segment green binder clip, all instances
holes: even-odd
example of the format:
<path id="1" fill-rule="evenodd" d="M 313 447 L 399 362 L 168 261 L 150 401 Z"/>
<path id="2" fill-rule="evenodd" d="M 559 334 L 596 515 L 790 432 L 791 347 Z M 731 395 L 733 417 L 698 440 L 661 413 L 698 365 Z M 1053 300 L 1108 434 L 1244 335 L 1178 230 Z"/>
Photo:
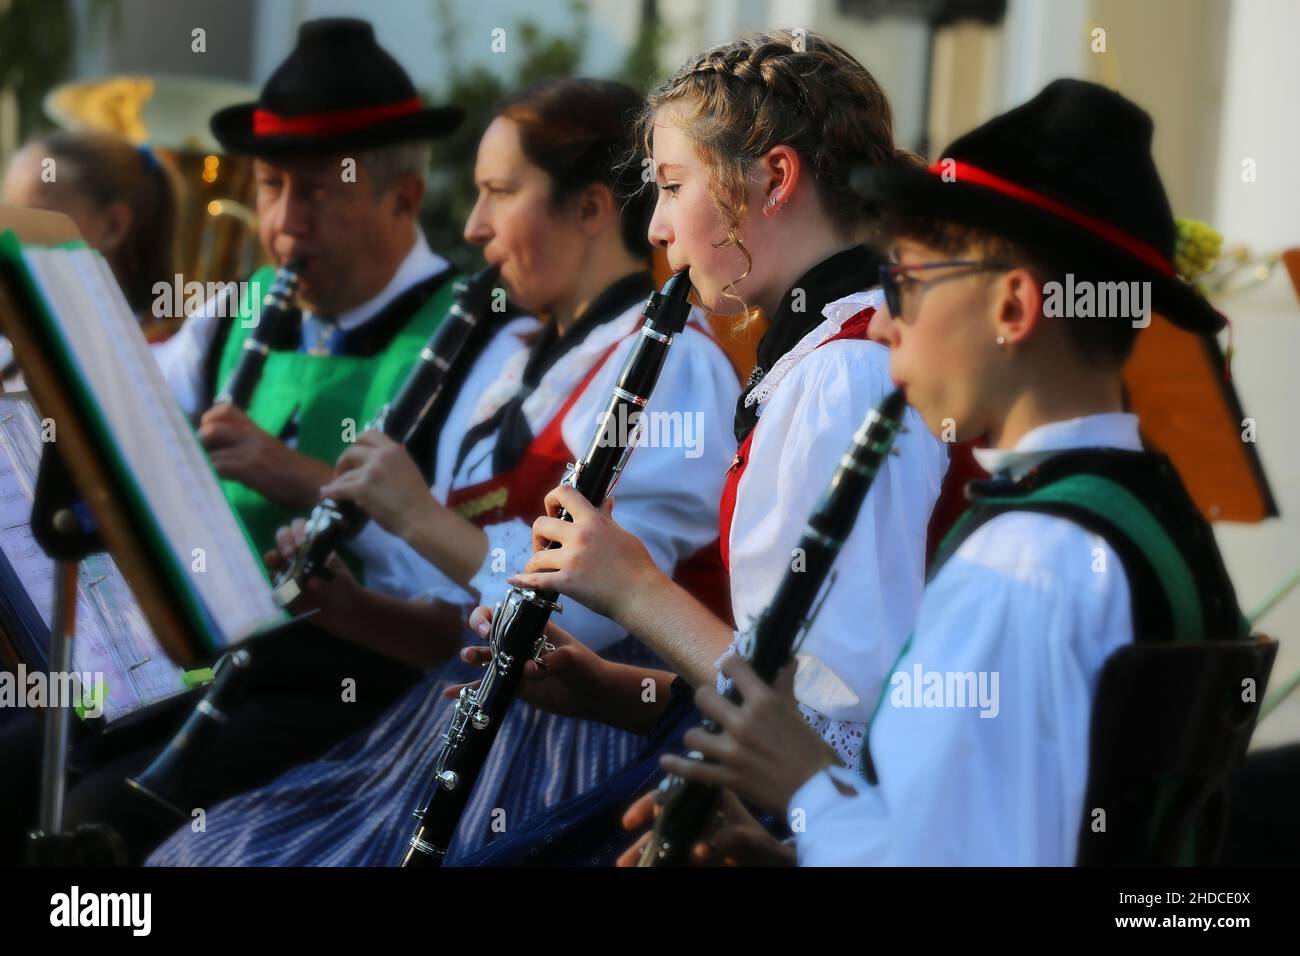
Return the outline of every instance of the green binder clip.
<path id="1" fill-rule="evenodd" d="M 182 677 L 182 682 L 187 690 L 210 683 L 213 679 L 214 674 L 212 667 L 204 667 L 183 672 Z"/>

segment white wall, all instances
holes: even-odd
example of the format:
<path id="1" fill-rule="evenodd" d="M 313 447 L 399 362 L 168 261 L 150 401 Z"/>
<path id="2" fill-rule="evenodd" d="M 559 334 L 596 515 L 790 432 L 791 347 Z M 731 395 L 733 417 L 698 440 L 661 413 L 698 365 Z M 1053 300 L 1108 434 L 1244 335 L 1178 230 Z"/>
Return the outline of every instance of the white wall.
<path id="1" fill-rule="evenodd" d="M 1300 188 L 1293 163 L 1300 154 L 1300 60 L 1295 47 L 1300 34 L 1300 5 L 1290 0 L 1236 0 L 1230 15 L 1214 221 L 1229 243 L 1246 242 L 1260 252 L 1300 245 Z M 1259 450 L 1281 512 L 1281 518 L 1253 526 L 1218 525 L 1218 538 L 1244 607 L 1256 608 L 1289 573 L 1300 567 L 1300 431 L 1295 424 L 1300 408 L 1300 302 L 1280 270 L 1267 284 L 1239 298 L 1224 300 L 1220 305 L 1235 322 L 1236 351 L 1232 372 L 1246 414 L 1257 420 Z M 1300 591 L 1296 590 L 1258 623 L 1262 630 L 1278 638 L 1282 645 L 1274 672 L 1275 685 L 1300 669 Z M 1300 739 L 1300 694 L 1297 690 L 1284 708 L 1261 723 L 1255 741 L 1263 744 Z M 1242 182 L 1242 160 L 1255 160 L 1256 182 Z"/>

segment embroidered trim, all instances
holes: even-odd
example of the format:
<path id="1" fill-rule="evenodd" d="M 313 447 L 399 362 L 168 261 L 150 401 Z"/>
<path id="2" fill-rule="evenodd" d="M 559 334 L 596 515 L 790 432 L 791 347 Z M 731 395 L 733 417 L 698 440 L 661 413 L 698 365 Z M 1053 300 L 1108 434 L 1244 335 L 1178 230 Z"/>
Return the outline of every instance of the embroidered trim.
<path id="1" fill-rule="evenodd" d="M 744 405 L 748 408 L 758 403 L 760 415 L 762 406 L 768 402 L 785 376 L 807 355 L 828 339 L 840 332 L 845 321 L 866 308 L 881 308 L 884 304 L 883 292 L 877 287 L 867 291 L 853 294 L 830 303 L 824 307 L 823 314 L 828 318 L 808 333 L 777 361 L 773 366 L 746 395 Z"/>
<path id="2" fill-rule="evenodd" d="M 497 488 L 479 497 L 453 506 L 452 510 L 471 521 L 475 518 L 484 513 L 504 506 L 508 497 L 508 488 Z"/>
<path id="3" fill-rule="evenodd" d="M 834 749 L 846 767 L 857 766 L 861 756 L 868 726 L 867 722 L 834 720 L 819 711 L 796 700 L 798 709 L 805 722 Z M 721 663 L 732 655 L 747 657 L 752 646 L 752 633 L 749 628 L 744 631 L 733 631 L 733 639 L 727 650 L 715 663 L 715 688 L 718 694 L 725 695 L 734 683 L 720 671 Z"/>

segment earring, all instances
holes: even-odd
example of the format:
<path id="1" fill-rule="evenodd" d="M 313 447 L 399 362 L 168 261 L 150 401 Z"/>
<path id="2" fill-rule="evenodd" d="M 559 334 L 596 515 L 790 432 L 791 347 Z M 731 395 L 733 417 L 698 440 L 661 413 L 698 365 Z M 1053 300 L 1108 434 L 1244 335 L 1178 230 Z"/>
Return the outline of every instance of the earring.
<path id="1" fill-rule="evenodd" d="M 996 344 L 1000 347 L 1005 347 L 1006 343 L 1006 338 L 1000 334 L 996 339 Z"/>
<path id="2" fill-rule="evenodd" d="M 765 205 L 765 210 L 773 209 L 776 206 L 777 198 L 774 194 L 772 197 L 770 197 Z"/>

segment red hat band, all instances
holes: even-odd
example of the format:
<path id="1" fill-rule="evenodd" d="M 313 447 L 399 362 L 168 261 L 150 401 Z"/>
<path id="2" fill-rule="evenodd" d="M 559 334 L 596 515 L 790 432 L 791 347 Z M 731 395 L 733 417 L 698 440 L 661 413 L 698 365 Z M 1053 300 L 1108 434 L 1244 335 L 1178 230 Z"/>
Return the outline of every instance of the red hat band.
<path id="1" fill-rule="evenodd" d="M 286 116 L 258 108 L 253 112 L 252 121 L 253 133 L 258 136 L 328 136 L 348 133 L 419 111 L 424 107 L 418 96 L 404 101 L 376 106 L 323 113 Z"/>
<path id="2" fill-rule="evenodd" d="M 931 165 L 929 171 L 934 174 L 988 188 L 1041 209 L 1070 222 L 1094 234 L 1116 246 L 1170 278 L 1176 278 L 1176 270 L 1158 250 L 1115 226 L 1020 185 L 1001 178 L 980 168 L 949 158 L 944 158 Z"/>

